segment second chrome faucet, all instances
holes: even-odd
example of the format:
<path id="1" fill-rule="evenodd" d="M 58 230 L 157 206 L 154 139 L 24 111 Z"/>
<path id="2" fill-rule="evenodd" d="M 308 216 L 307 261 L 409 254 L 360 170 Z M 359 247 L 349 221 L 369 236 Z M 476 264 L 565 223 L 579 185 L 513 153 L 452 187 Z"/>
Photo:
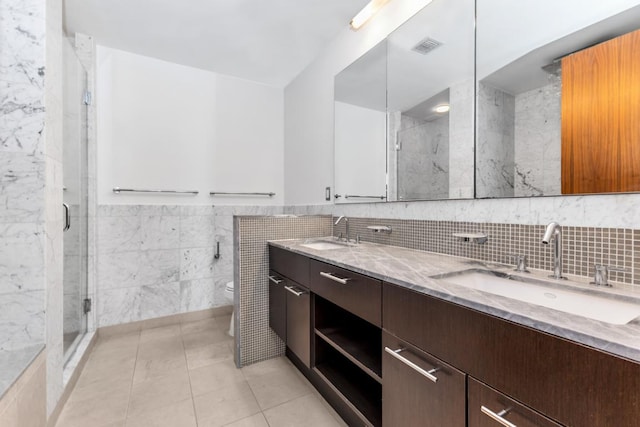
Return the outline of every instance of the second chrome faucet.
<path id="1" fill-rule="evenodd" d="M 554 245 L 554 272 L 550 277 L 557 279 L 567 279 L 562 274 L 562 268 L 563 264 L 562 255 L 562 239 L 561 228 L 559 224 L 555 222 L 550 222 L 547 226 L 546 230 L 542 239 L 542 243 L 548 245 L 553 239 Z"/>

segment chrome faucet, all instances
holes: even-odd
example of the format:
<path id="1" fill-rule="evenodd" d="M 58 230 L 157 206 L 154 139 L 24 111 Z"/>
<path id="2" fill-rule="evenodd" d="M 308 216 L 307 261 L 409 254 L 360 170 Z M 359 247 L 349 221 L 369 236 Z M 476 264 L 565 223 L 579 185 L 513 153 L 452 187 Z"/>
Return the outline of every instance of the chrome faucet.
<path id="1" fill-rule="evenodd" d="M 346 228 L 346 239 L 345 237 L 347 244 L 349 241 L 349 222 L 348 218 L 344 215 L 342 215 L 335 221 L 334 225 L 338 225 L 340 221 L 344 219 Z"/>
<path id="2" fill-rule="evenodd" d="M 566 279 L 562 274 L 562 240 L 561 229 L 560 225 L 555 222 L 550 222 L 547 226 L 546 230 L 542 239 L 542 244 L 549 244 L 552 239 L 554 240 L 554 273 L 550 277 L 557 279 Z"/>

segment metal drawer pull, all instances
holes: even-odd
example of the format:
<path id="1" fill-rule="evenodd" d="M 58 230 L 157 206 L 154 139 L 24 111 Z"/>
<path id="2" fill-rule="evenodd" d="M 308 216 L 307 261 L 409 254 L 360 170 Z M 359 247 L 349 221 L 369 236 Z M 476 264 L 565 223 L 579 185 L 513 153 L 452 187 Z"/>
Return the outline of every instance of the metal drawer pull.
<path id="1" fill-rule="evenodd" d="M 306 291 L 299 291 L 295 290 L 295 288 L 291 286 L 285 286 L 284 288 L 293 294 L 297 297 L 299 297 L 307 293 Z"/>
<path id="2" fill-rule="evenodd" d="M 283 279 L 279 279 L 274 276 L 270 276 L 272 275 L 268 276 L 270 281 L 271 281 L 276 284 L 278 284 L 282 283 Z"/>
<path id="3" fill-rule="evenodd" d="M 427 371 L 416 364 L 405 358 L 399 354 L 399 353 L 407 349 L 402 348 L 395 350 L 385 346 L 385 351 L 403 363 L 407 365 L 428 379 L 435 383 L 439 380 L 433 374 L 437 372 L 441 369 L 439 368 L 435 368 Z"/>
<path id="4" fill-rule="evenodd" d="M 511 408 L 504 409 L 500 412 L 496 413 L 484 406 L 481 406 L 481 412 L 488 416 L 502 425 L 506 427 L 518 427 L 502 417 L 507 414 L 511 411 Z"/>
<path id="5" fill-rule="evenodd" d="M 322 272 L 320 272 L 320 275 L 324 277 L 332 280 L 342 284 L 346 285 L 349 280 L 352 280 L 349 278 L 340 278 L 330 273 Z"/>

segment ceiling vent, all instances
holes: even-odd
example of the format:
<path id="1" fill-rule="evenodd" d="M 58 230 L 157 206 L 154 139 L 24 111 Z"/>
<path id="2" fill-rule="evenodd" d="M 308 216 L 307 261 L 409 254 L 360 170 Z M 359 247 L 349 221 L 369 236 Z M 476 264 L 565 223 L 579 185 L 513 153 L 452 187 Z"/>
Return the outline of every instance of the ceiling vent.
<path id="1" fill-rule="evenodd" d="M 421 54 L 425 55 L 438 47 L 442 45 L 442 43 L 438 41 L 431 38 L 425 38 L 415 46 L 414 46 L 412 50 Z"/>

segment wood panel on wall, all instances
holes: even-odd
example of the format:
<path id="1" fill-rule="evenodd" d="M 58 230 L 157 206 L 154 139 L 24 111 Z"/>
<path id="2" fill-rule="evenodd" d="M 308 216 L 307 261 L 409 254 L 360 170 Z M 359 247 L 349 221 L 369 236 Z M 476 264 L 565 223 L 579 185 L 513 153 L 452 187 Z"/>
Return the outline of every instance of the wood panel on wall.
<path id="1" fill-rule="evenodd" d="M 640 191 L 640 80 L 640 30 L 601 43 L 562 58 L 562 194 L 568 194 L 635 191 Z"/>
<path id="2" fill-rule="evenodd" d="M 620 61 L 620 133 L 620 140 L 621 184 L 620 191 L 638 191 L 640 187 L 640 30 L 621 36 L 622 47 Z"/>

